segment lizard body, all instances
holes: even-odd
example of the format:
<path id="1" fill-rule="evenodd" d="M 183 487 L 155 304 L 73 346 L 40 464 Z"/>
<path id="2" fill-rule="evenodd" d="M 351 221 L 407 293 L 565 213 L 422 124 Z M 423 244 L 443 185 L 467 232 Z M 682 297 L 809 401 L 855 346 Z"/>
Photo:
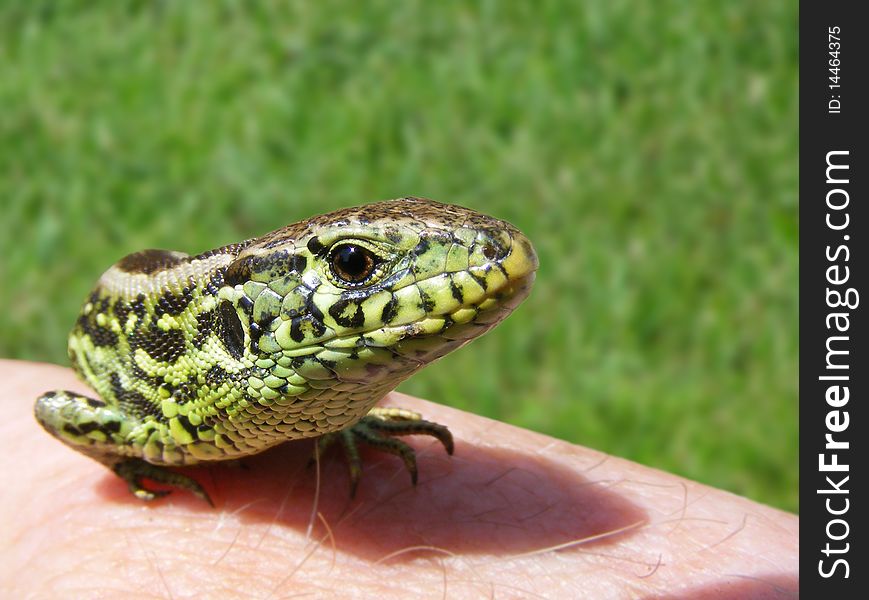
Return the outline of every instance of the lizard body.
<path id="1" fill-rule="evenodd" d="M 96 391 L 96 398 L 62 390 L 44 393 L 35 404 L 35 416 L 47 431 L 75 449 L 107 465 L 126 480 L 134 494 L 146 500 L 164 494 L 145 488 L 143 477 L 189 489 L 207 499 L 204 491 L 192 480 L 164 467 L 244 457 L 291 439 L 319 437 L 321 448 L 339 438 L 350 456 L 353 490 L 359 477 L 357 440 L 400 456 L 417 480 L 413 449 L 391 436 L 418 433 L 436 436 L 452 452 L 450 431 L 407 410 L 375 408 L 374 404 L 414 372 L 483 333 L 505 318 L 528 295 L 538 262 L 529 240 L 512 225 L 464 208 L 417 198 L 405 198 L 341 210 L 301 221 L 262 236 L 192 256 L 172 251 L 148 250 L 128 255 L 104 273 L 84 304 L 68 341 L 69 356 L 78 375 Z"/>

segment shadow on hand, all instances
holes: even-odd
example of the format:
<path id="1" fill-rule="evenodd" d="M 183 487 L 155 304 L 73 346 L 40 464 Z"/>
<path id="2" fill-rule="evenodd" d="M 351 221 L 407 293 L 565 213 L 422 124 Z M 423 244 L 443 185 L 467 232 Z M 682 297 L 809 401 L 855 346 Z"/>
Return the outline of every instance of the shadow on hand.
<path id="1" fill-rule="evenodd" d="M 355 499 L 350 499 L 346 464 L 339 452 L 329 453 L 321 460 L 321 485 L 317 509 L 329 526 L 338 549 L 373 559 L 414 546 L 432 546 L 456 554 L 513 554 L 529 552 L 597 536 L 596 545 L 606 544 L 631 533 L 607 534 L 647 521 L 645 512 L 606 485 L 614 482 L 592 480 L 545 458 L 516 451 L 459 444 L 453 457 L 447 456 L 435 442 L 418 450 L 419 485 L 414 488 L 402 463 L 394 457 L 363 451 L 364 472 Z M 243 468 L 221 465 L 185 470 L 206 487 L 215 503 L 216 511 L 190 495 L 190 506 L 200 506 L 203 511 L 237 512 L 243 522 L 281 524 L 305 532 L 311 519 L 316 487 L 316 467 L 306 468 L 312 445 L 308 442 L 289 442 L 262 454 L 244 459 Z M 113 475 L 103 490 L 114 501 L 139 503 Z M 325 530 L 317 519 L 313 536 L 317 540 Z M 400 558 L 411 559 L 414 553 L 405 553 Z"/>

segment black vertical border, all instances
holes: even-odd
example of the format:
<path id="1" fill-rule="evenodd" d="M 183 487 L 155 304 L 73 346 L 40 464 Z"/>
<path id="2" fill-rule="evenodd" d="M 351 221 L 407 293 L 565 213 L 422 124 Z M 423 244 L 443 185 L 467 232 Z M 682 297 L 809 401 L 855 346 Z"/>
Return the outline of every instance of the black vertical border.
<path id="1" fill-rule="evenodd" d="M 869 103 L 866 81 L 869 64 L 869 21 L 857 13 L 861 2 L 806 0 L 800 2 L 800 160 L 800 486 L 800 588 L 807 598 L 858 598 L 869 590 L 869 535 L 866 530 L 866 465 L 869 460 L 866 420 L 868 364 L 865 351 L 869 330 L 864 315 L 869 303 L 869 290 L 865 286 L 867 267 L 864 237 L 869 236 L 869 224 L 866 219 L 867 187 L 866 151 L 869 128 L 865 125 Z M 843 473 L 819 471 L 819 454 L 837 452 L 825 449 L 828 412 L 837 409 L 827 404 L 825 393 L 834 382 L 849 386 L 850 401 L 837 410 L 848 412 L 848 429 L 832 434 L 837 441 L 849 441 L 849 449 L 837 451 L 839 464 L 849 464 L 848 481 L 840 488 L 849 490 L 848 494 L 818 494 L 818 490 L 830 488 L 826 475 L 840 484 Z M 847 342 L 836 342 L 850 353 L 837 356 L 840 362 L 848 361 L 849 369 L 835 372 L 848 375 L 849 381 L 835 382 L 818 379 L 833 372 L 827 369 L 827 339 L 833 335 L 848 336 Z M 839 89 L 830 89 L 828 27 L 839 27 L 841 40 Z M 848 156 L 839 155 L 836 161 L 848 160 L 848 184 L 827 184 L 827 152 L 848 151 Z M 828 288 L 843 291 L 849 287 L 855 288 L 861 296 L 856 309 L 828 307 L 826 297 Z M 827 205 L 826 193 L 835 188 L 846 189 L 849 199 L 847 209 L 831 212 Z M 834 312 L 848 312 L 849 331 L 845 333 L 827 329 L 827 314 Z M 828 539 L 827 524 L 836 517 L 847 521 L 848 536 L 840 541 Z M 849 282 L 835 286 L 827 282 L 827 268 L 839 264 L 839 278 L 849 266 Z M 829 570 L 837 556 L 847 560 L 850 577 L 844 578 L 844 565 L 839 565 L 833 577 L 821 577 L 819 561 Z M 825 223 L 830 211 L 834 222 L 841 223 L 846 211 L 849 219 L 849 227 L 836 232 Z M 829 513 L 825 503 L 830 498 L 834 509 L 841 509 L 848 498 L 848 511 L 838 517 Z M 848 262 L 842 250 L 835 261 L 828 260 L 827 251 L 834 255 L 840 244 L 848 247 Z M 824 555 L 827 543 L 832 548 L 849 548 L 846 553 Z M 830 113 L 829 101 L 837 98 L 841 103 L 840 113 Z M 830 530 L 837 536 L 846 529 L 840 522 Z M 845 196 L 836 192 L 833 201 L 840 204 Z M 842 413 L 834 417 L 841 426 Z"/>

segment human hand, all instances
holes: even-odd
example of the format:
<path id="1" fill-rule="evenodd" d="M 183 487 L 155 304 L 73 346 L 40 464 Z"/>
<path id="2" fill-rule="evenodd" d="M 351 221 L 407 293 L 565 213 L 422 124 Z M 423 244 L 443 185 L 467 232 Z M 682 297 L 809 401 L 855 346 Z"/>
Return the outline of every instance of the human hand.
<path id="1" fill-rule="evenodd" d="M 318 469 L 306 467 L 313 445 L 294 441 L 240 463 L 184 469 L 206 487 L 216 508 L 181 490 L 148 504 L 130 495 L 123 481 L 101 465 L 63 446 L 43 431 L 32 416 L 34 398 L 49 388 L 88 392 L 69 369 L 43 364 L 0 360 L 4 417 L 0 422 L 0 471 L 3 475 L 0 559 L 0 588 L 11 597 L 288 597 L 353 597 L 690 598 L 788 598 L 798 596 L 798 517 L 738 496 L 644 466 L 468 413 L 393 392 L 384 403 L 418 411 L 426 418 L 449 426 L 456 440 L 456 455 L 448 457 L 436 440 L 412 438 L 419 460 L 419 486 L 412 487 L 403 464 L 395 457 L 364 451 L 364 470 L 355 499 L 350 500 L 346 466 L 339 452 L 325 455 Z"/>

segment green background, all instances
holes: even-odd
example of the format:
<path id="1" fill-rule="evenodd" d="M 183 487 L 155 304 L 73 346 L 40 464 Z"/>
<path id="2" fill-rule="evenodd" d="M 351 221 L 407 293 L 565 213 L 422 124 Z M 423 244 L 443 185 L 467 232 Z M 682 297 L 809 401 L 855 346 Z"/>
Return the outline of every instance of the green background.
<path id="1" fill-rule="evenodd" d="M 495 332 L 411 379 L 400 389 L 682 474 L 790 510 L 798 510 L 798 173 L 797 2 L 636 2 L 608 0 L 584 2 L 0 2 L 0 355 L 65 363 L 65 337 L 84 296 L 105 267 L 129 252 L 154 246 L 196 252 L 246 238 L 333 208 L 413 194 L 465 205 L 511 221 L 526 232 L 538 248 L 541 266 L 532 297 Z M 20 410 L 30 410 L 30 398 L 6 398 Z"/>

